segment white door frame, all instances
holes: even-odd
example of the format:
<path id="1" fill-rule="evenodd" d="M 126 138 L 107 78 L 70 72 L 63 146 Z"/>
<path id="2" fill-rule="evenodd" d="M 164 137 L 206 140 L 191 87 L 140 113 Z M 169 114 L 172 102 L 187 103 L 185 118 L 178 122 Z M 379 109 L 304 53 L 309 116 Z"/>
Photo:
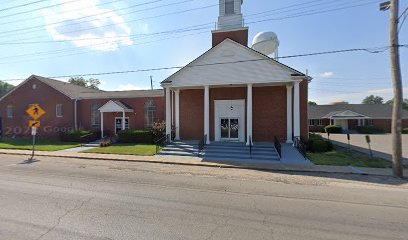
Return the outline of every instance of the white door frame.
<path id="1" fill-rule="evenodd" d="M 237 100 L 214 100 L 214 131 L 215 141 L 219 141 L 228 140 L 228 139 L 221 139 L 221 122 L 220 124 L 222 118 L 237 119 L 239 122 L 238 139 L 230 139 L 232 141 L 236 141 L 245 142 L 245 134 L 246 136 L 245 129 L 245 99 L 241 99 Z M 239 111 L 232 112 L 225 110 L 232 105 L 240 108 Z"/>
<path id="2" fill-rule="evenodd" d="M 116 120 L 119 119 L 122 121 L 123 119 L 123 117 L 115 117 L 114 122 L 115 136 L 117 134 L 116 127 Z M 130 129 L 130 121 L 129 117 L 125 117 L 125 122 L 127 118 L 128 122 L 128 128 L 125 128 L 125 130 L 128 129 Z"/>

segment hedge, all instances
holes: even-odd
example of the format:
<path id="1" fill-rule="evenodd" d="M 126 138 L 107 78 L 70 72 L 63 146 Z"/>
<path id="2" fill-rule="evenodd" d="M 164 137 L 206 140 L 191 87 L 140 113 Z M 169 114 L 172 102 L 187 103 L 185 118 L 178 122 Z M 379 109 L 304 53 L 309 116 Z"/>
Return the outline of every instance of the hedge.
<path id="1" fill-rule="evenodd" d="M 408 128 L 404 128 L 402 131 L 403 134 L 408 134 Z"/>
<path id="2" fill-rule="evenodd" d="M 149 144 L 153 143 L 153 139 L 154 137 L 151 131 L 147 130 L 124 130 L 119 132 L 118 133 L 118 142 L 123 143 L 144 143 Z"/>
<path id="3" fill-rule="evenodd" d="M 89 142 L 96 141 L 99 137 L 98 131 L 90 130 L 73 130 L 75 131 L 64 132 L 60 132 L 60 140 L 64 142 Z"/>
<path id="4" fill-rule="evenodd" d="M 341 126 L 333 125 L 329 125 L 324 128 L 326 133 L 342 133 L 342 128 Z"/>
<path id="5" fill-rule="evenodd" d="M 333 144 L 329 141 L 323 139 L 323 137 L 317 134 L 309 134 L 309 139 L 306 144 L 307 150 L 311 152 L 325 152 L 332 151 L 334 148 Z"/>
<path id="6" fill-rule="evenodd" d="M 358 133 L 363 134 L 384 134 L 386 131 L 382 128 L 371 126 L 358 126 L 356 130 L 357 130 Z"/>

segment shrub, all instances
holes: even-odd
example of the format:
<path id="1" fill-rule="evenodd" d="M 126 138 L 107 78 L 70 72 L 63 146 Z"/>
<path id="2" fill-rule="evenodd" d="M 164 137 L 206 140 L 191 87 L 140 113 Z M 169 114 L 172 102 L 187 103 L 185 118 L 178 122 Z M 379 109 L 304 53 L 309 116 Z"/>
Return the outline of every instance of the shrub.
<path id="1" fill-rule="evenodd" d="M 333 125 L 329 125 L 324 128 L 326 133 L 342 133 L 342 128 L 341 126 Z"/>
<path id="2" fill-rule="evenodd" d="M 403 134 L 408 134 L 408 128 L 404 128 L 402 131 Z"/>
<path id="3" fill-rule="evenodd" d="M 123 130 L 118 133 L 118 142 L 125 143 L 146 143 L 148 144 L 153 143 L 153 135 L 151 131 L 147 130 Z"/>
<path id="4" fill-rule="evenodd" d="M 60 140 L 66 142 L 90 142 L 95 141 L 97 140 L 99 136 L 98 131 L 90 130 L 73 130 L 75 131 L 64 132 L 60 132 Z"/>
<path id="5" fill-rule="evenodd" d="M 332 151 L 334 148 L 333 144 L 329 141 L 323 139 L 320 135 L 314 134 L 309 134 L 309 139 L 306 143 L 306 145 L 307 151 L 314 152 L 325 152 Z"/>
<path id="6" fill-rule="evenodd" d="M 357 130 L 358 133 L 363 134 L 382 134 L 386 132 L 383 128 L 376 127 L 372 126 L 358 126 L 356 130 Z"/>
<path id="7" fill-rule="evenodd" d="M 162 137 L 165 133 L 166 129 L 166 126 L 165 121 L 160 121 L 162 122 L 157 122 L 153 123 L 151 130 L 150 130 L 154 138 L 154 139 L 158 139 Z"/>

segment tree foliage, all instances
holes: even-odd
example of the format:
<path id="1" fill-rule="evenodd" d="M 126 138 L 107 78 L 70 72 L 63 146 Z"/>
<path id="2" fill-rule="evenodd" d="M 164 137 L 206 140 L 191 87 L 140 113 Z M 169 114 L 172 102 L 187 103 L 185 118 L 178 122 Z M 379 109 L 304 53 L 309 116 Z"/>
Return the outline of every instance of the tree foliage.
<path id="1" fill-rule="evenodd" d="M 0 97 L 4 96 L 5 94 L 14 88 L 14 86 L 5 82 L 1 81 L 0 82 Z"/>
<path id="2" fill-rule="evenodd" d="M 378 96 L 371 95 L 364 98 L 365 99 L 361 102 L 364 104 L 382 104 L 384 103 L 384 99 L 382 97 Z"/>
<path id="3" fill-rule="evenodd" d="M 319 105 L 317 103 L 313 101 L 309 101 L 308 104 L 308 105 L 313 106 Z"/>
<path id="4" fill-rule="evenodd" d="M 71 77 L 68 81 L 69 83 L 84 87 L 90 88 L 93 89 L 99 89 L 100 81 L 100 80 L 92 78 L 91 78 L 87 80 L 82 77 Z"/>
<path id="5" fill-rule="evenodd" d="M 403 101 L 403 105 L 402 103 L 403 106 L 403 109 L 408 110 L 408 99 L 404 99 Z M 394 100 L 392 98 L 390 101 L 389 99 L 386 103 L 386 104 L 393 105 Z"/>

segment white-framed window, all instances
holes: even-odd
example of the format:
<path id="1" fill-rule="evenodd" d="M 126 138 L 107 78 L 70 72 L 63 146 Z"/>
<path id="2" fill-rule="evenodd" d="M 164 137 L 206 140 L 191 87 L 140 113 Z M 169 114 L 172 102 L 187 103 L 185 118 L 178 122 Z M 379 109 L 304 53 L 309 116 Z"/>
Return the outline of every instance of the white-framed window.
<path id="1" fill-rule="evenodd" d="M 373 119 L 358 119 L 358 126 L 373 126 L 374 124 Z"/>
<path id="2" fill-rule="evenodd" d="M 315 120 L 313 119 L 309 119 L 309 126 L 314 126 L 315 124 Z"/>
<path id="3" fill-rule="evenodd" d="M 93 103 L 91 107 L 91 127 L 94 128 L 99 128 L 101 123 L 101 115 L 99 111 L 100 106 L 101 107 L 99 103 Z"/>
<path id="4" fill-rule="evenodd" d="M 145 103 L 144 110 L 144 126 L 146 129 L 151 128 L 155 120 L 156 110 L 156 106 L 154 101 L 153 100 L 149 100 Z"/>
<path id="5" fill-rule="evenodd" d="M 374 124 L 373 119 L 366 119 L 367 121 L 367 126 L 373 126 Z"/>
<path id="6" fill-rule="evenodd" d="M 61 104 L 56 104 L 56 117 L 63 117 L 63 105 Z"/>
<path id="7" fill-rule="evenodd" d="M 13 105 L 7 105 L 7 117 L 9 118 L 13 118 Z"/>
<path id="8" fill-rule="evenodd" d="M 230 15 L 235 13 L 235 0 L 225 0 L 225 15 Z"/>
<path id="9" fill-rule="evenodd" d="M 317 125 L 318 126 L 323 126 L 323 120 L 321 119 L 316 119 Z"/>

